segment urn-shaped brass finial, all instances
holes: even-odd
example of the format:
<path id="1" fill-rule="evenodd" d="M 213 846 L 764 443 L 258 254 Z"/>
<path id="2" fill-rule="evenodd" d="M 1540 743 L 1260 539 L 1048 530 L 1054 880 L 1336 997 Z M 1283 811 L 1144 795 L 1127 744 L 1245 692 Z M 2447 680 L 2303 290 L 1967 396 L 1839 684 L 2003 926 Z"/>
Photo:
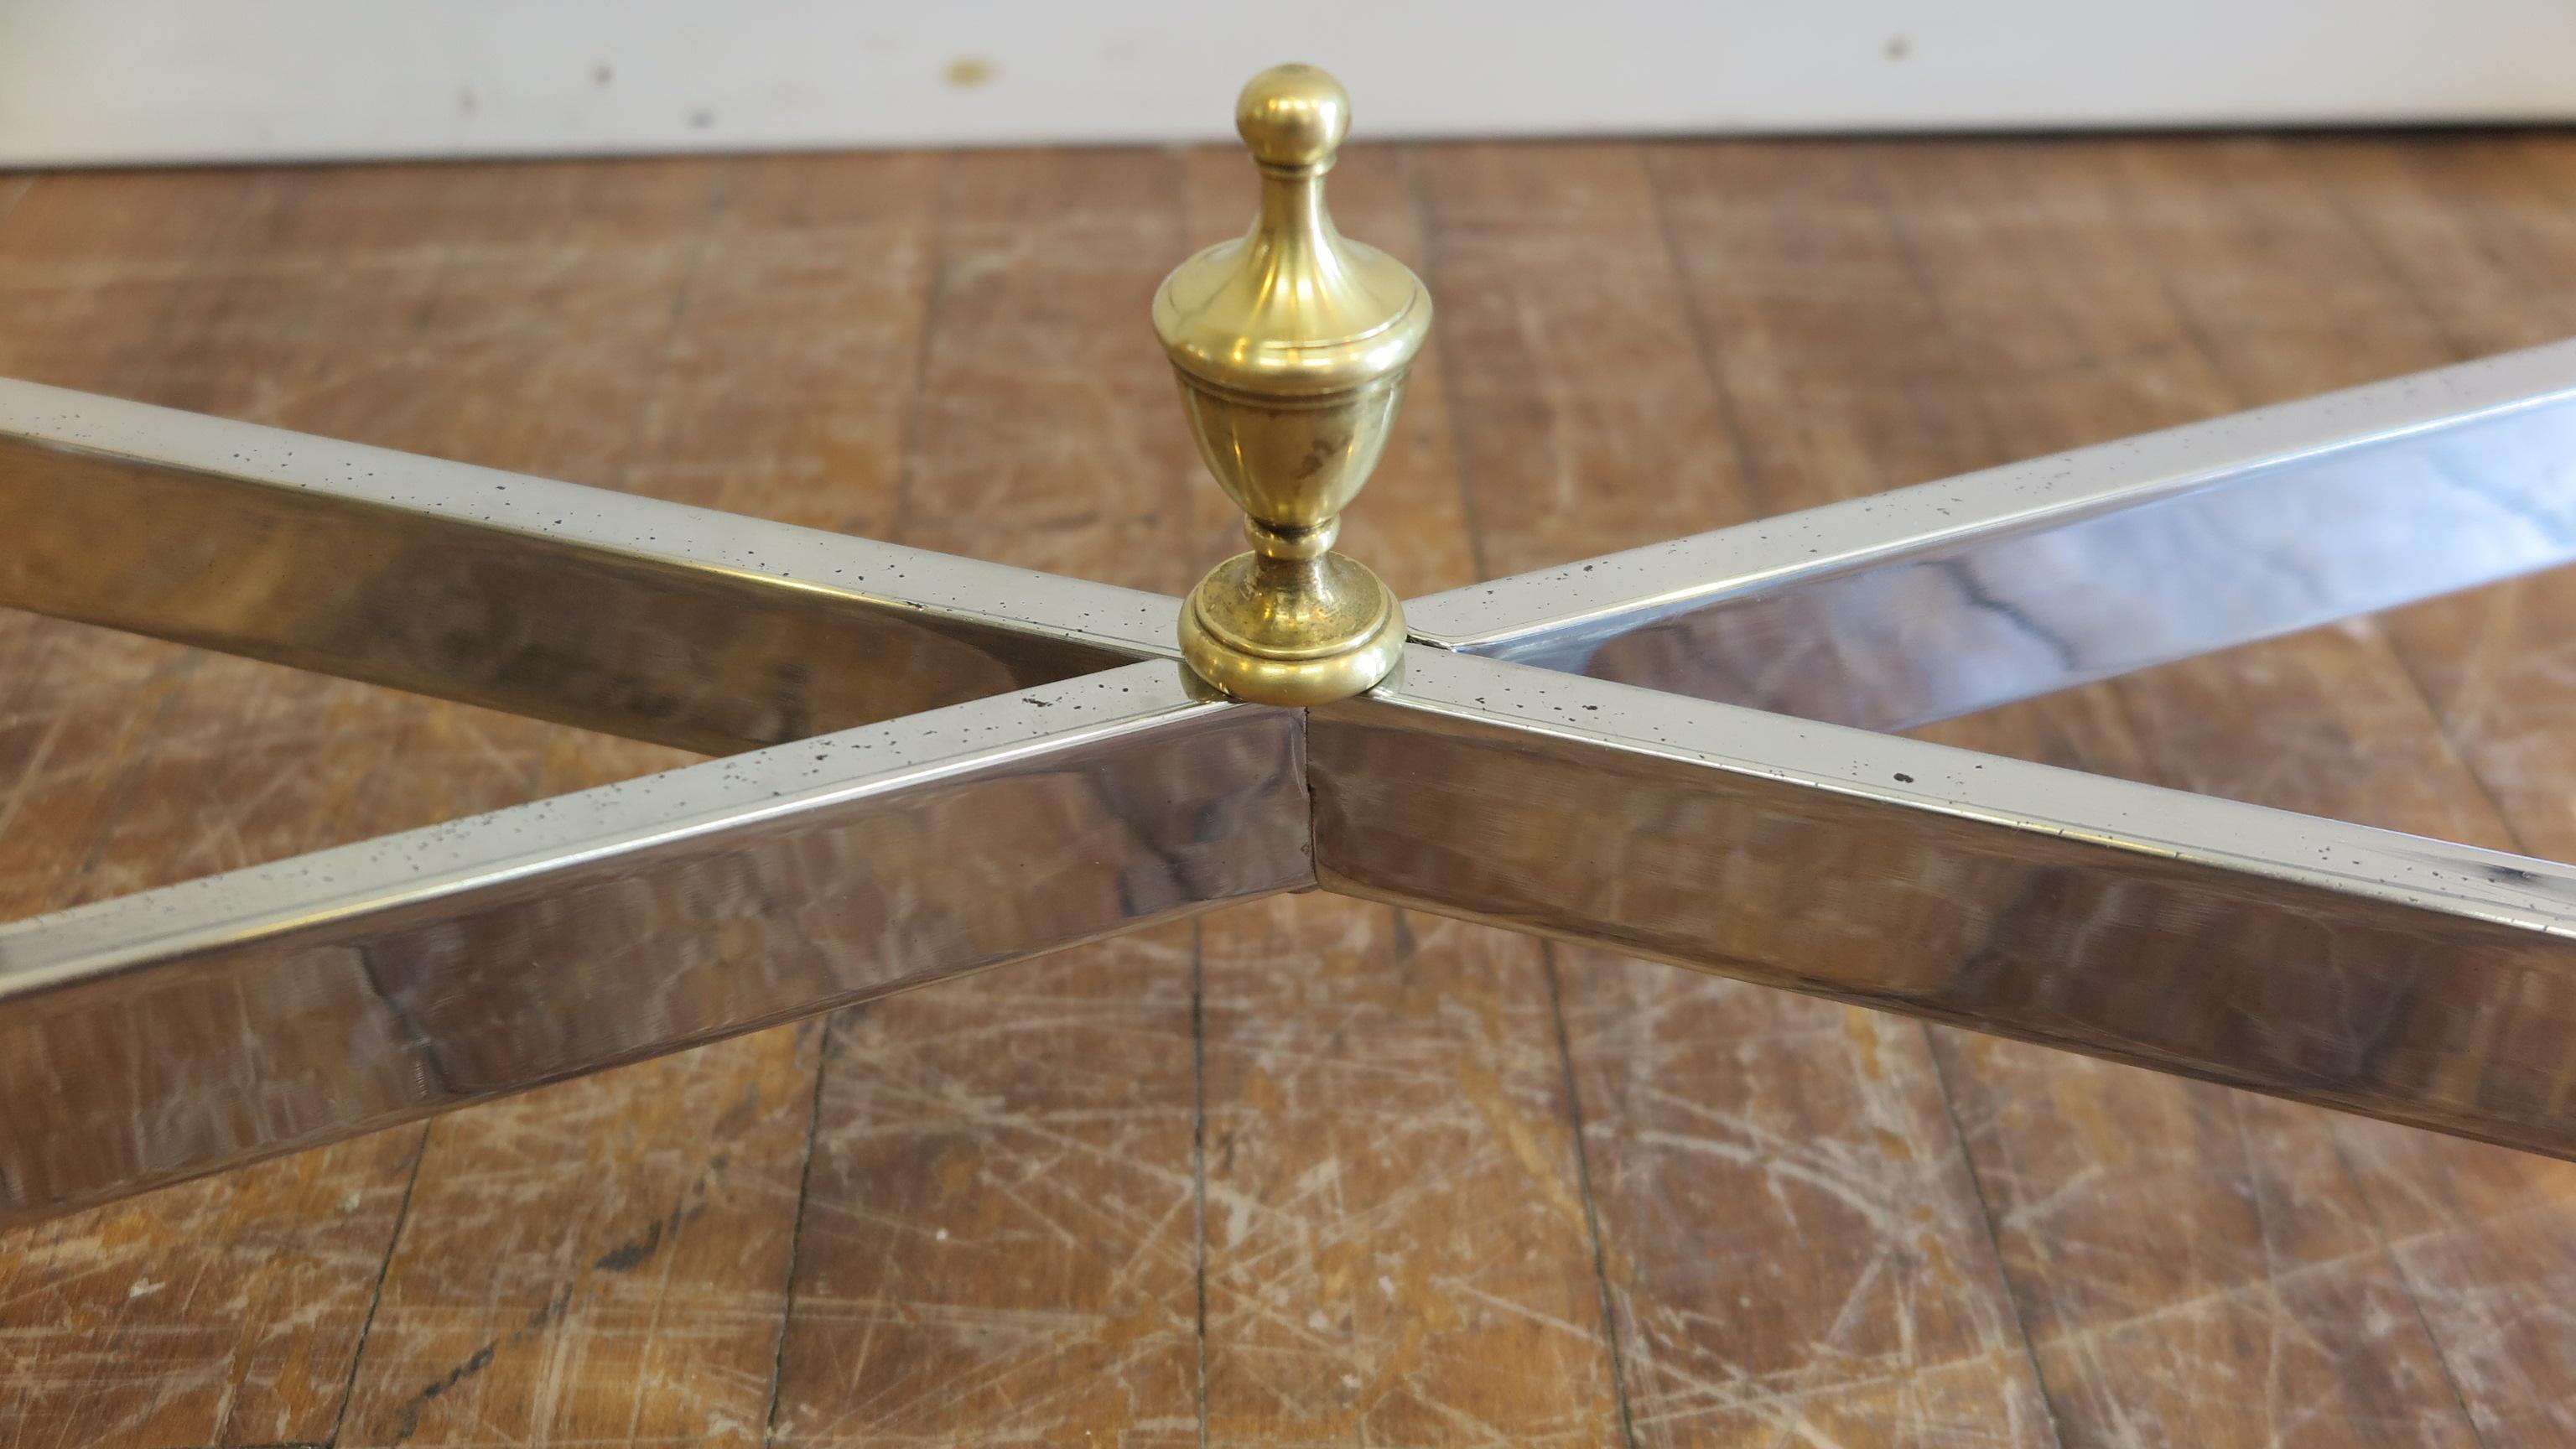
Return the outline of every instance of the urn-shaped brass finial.
<path id="1" fill-rule="evenodd" d="M 1183 606 L 1180 635 L 1184 659 L 1199 675 L 1237 699 L 1276 705 L 1312 705 L 1364 692 L 1393 669 L 1405 638 L 1401 609 L 1390 590 L 1365 566 L 1331 551 L 1340 513 L 1358 493 L 1384 449 L 1407 372 L 1428 331 L 1432 303 L 1421 283 L 1401 262 L 1338 235 L 1325 205 L 1324 178 L 1348 129 L 1348 96 L 1331 75 L 1293 63 L 1262 72 L 1237 100 L 1237 127 L 1259 168 L 1260 207 L 1250 233 L 1192 256 L 1165 279 L 1153 303 L 1154 323 L 1179 375 L 1185 408 L 1203 459 L 1246 516 L 1252 551 L 1223 562 L 1198 584 Z"/>

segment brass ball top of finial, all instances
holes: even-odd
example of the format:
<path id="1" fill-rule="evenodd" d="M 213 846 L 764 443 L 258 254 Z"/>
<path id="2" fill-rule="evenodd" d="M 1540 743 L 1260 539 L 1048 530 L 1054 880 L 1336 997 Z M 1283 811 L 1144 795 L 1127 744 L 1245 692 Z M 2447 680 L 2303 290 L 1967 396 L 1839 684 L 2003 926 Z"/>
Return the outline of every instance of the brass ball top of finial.
<path id="1" fill-rule="evenodd" d="M 1271 67 L 1252 78 L 1241 91 L 1236 106 L 1236 129 L 1257 161 L 1268 167 L 1303 168 L 1329 162 L 1349 132 L 1349 94 L 1329 73 L 1312 65 L 1292 63 Z"/>
<path id="2" fill-rule="evenodd" d="M 1419 280 L 1394 257 L 1342 237 L 1332 224 L 1324 196 L 1325 177 L 1350 126 L 1348 96 L 1331 75 L 1311 65 L 1287 64 L 1263 71 L 1242 88 L 1237 106 L 1238 129 L 1259 166 L 1259 204 L 1249 233 L 1199 252 L 1167 275 L 1153 302 L 1154 325 L 1176 367 L 1195 383 L 1257 396 L 1317 398 L 1399 381 L 1422 345 L 1430 320 L 1430 301 Z"/>

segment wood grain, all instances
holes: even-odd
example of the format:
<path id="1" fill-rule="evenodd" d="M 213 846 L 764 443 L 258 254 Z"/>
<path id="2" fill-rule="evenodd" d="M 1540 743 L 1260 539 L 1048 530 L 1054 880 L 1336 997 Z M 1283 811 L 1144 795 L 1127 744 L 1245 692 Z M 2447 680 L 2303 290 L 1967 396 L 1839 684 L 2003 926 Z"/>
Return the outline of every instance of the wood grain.
<path id="1" fill-rule="evenodd" d="M 1304 896 L 1254 906 L 179 1188 L 0 1239 L 0 1442 L 42 1446 L 747 1444 L 2553 1444 L 2576 1436 L 2576 1168 L 1353 902 Z M 1442 310 L 1394 446 L 1345 538 L 1409 594 L 2576 332 L 2576 139 L 2529 135 L 1358 148 L 1334 178 L 1343 225 L 1419 266 Z M 1233 513 L 1199 475 L 1143 317 L 1153 283 L 1185 251 L 1236 230 L 1247 204 L 1238 156 L 1208 149 L 0 176 L 0 372 L 1173 592 L 1233 543 Z M 674 753 L 22 616 L 0 616 L 0 918 L 52 908 L 668 766 Z M 1940 726 L 1950 742 L 2564 859 L 2576 855 L 2576 582 L 2550 575 Z"/>
<path id="2" fill-rule="evenodd" d="M 618 465 L 640 390 L 599 363 L 640 351 L 621 333 L 670 280 L 677 233 L 695 216 L 707 170 L 696 164 L 643 167 L 605 188 L 584 168 L 457 167 L 424 177 L 387 169 L 49 178 L 21 199 L 0 234 L 2 372 L 596 482 Z M 0 866 L 14 915 L 255 862 L 659 767 L 680 757 L 489 714 L 17 615 L 8 616 L 8 823 Z M 50 1225 L 8 1245 L 7 1356 L 0 1422 L 20 1443 L 149 1445 L 324 1440 L 333 1434 L 420 1154 L 415 1127 Z M 552 408 L 500 407 L 532 396 L 559 400 Z"/>
<path id="3" fill-rule="evenodd" d="M 2324 1444 L 2471 1443 L 2437 1355 L 2342 1163 L 2321 1113 L 1947 1032 L 1937 1034 L 1967 1140 L 2061 1425 L 2071 1441 L 2115 1441 L 2121 1433 L 2185 1441 L 2238 1439 L 2260 1423 L 2287 1442 Z M 2214 198 L 2206 186 L 2183 198 L 2159 190 L 2174 147 L 2126 147 L 2114 167 L 2083 166 L 2052 146 L 1893 147 L 1875 157 L 1902 243 L 1917 258 L 1938 326 L 1965 348 L 2020 356 L 1989 385 L 1985 368 L 1962 371 L 1959 405 L 1984 423 L 1992 462 L 2224 411 L 2231 405 L 2188 299 L 2151 285 L 2137 294 L 2175 298 L 2165 306 L 2087 310 L 2081 330 L 2068 322 L 2086 280 L 2107 273 L 2157 281 L 2176 244 L 2161 231 Z M 2073 763 L 2192 789 L 2191 750 L 2219 745 L 2302 778 L 2324 757 L 2348 764 L 2424 742 L 2357 698 L 2332 739 L 2264 739 L 2260 756 L 2245 748 L 2248 721 L 2234 700 L 2262 681 L 2326 704 L 2355 666 L 2325 656 L 2344 636 L 2323 632 L 2045 702 L 2027 712 L 2072 745 Z M 2079 204 L 2041 236 L 1995 221 L 1994 201 L 2037 175 Z M 2010 750 L 2001 723 L 1968 722 L 1944 732 L 1956 742 Z M 2231 144 L 2216 158 L 2232 168 L 2252 161 Z M 2226 723 L 2227 737 L 2181 728 Z"/>
<path id="4" fill-rule="evenodd" d="M 833 1025 L 771 1425 L 776 1443 L 801 1445 L 931 1445 L 966 1439 L 1177 1445 L 1196 1441 L 1199 1418 L 1192 929 L 1183 925 L 884 1003 Z M 1189 441 L 1149 422 L 1171 406 L 1165 366 L 1136 331 L 1154 284 L 1182 244 L 1180 160 L 1167 152 L 962 154 L 943 163 L 923 359 L 908 402 L 896 540 L 1173 593 L 1186 586 L 1193 556 Z"/>
<path id="5" fill-rule="evenodd" d="M 1594 1445 L 1616 1438 L 1620 1419 L 1553 1017 L 1537 944 L 1361 902 L 1306 895 L 1212 917 L 1203 928 L 1201 994 L 1205 1183 L 1206 1428 L 1210 1442 L 1288 1445 L 1473 1440 Z M 1475 567 L 1446 384 L 1454 369 L 1444 340 L 1419 363 L 1392 443 L 1344 543 L 1406 596 L 1470 582 Z M 1333 206 L 1343 229 L 1428 269 L 1413 168 L 1394 150 L 1357 148 L 1335 168 Z M 1191 157 L 1189 198 L 1193 240 L 1226 236 L 1244 225 L 1249 167 L 1240 156 L 1204 149 Z M 1213 528 L 1204 557 L 1239 546 L 1237 515 L 1209 490 Z"/>
<path id="6" fill-rule="evenodd" d="M 2576 1432 L 2576 1333 L 2561 1309 L 2576 1288 L 2576 1171 L 2565 1164 L 2349 1121 L 2333 1127 L 2478 1430 L 2488 1442 L 2553 1442 Z M 2576 315 L 2575 280 L 2548 248 L 2568 233 L 2571 172 L 2557 155 L 2513 139 L 2467 139 L 2428 154 L 2360 142 L 2280 158 L 2343 218 L 2351 239 L 2321 278 L 2376 298 L 2379 316 L 2356 351 L 2442 359 L 2548 339 Z M 2389 712 L 2409 711 L 2440 757 L 2419 770 L 2373 770 L 2274 787 L 2295 807 L 2546 854 L 2568 850 L 2565 778 L 2541 773 L 2565 762 L 2568 579 L 2547 576 L 2397 613 L 2359 633 L 2380 638 L 2401 663 L 2403 682 L 2380 685 Z M 2304 336 L 2265 329 L 2235 354 L 2233 374 L 2257 397 L 2292 369 L 2348 365 L 2311 352 Z M 2231 775 L 2224 757 L 2203 768 L 2220 781 Z M 2392 167 L 2415 179 L 2411 187 L 2392 186 Z M 2556 607 L 2560 626 L 2531 628 Z M 2303 293 L 2291 290 L 2272 305 L 2296 306 Z"/>
<path id="7" fill-rule="evenodd" d="M 2576 1436 L 2576 1329 L 2563 1310 L 2576 1288 L 2576 1173 L 2559 1164 L 2345 1122 L 2337 1127 L 2410 1284 L 2487 1442 L 2548 1442 Z M 2466 355 L 2551 339 L 2576 329 L 2576 275 L 2566 264 L 2576 233 L 2576 169 L 2559 150 L 2517 138 L 2482 138 L 2428 154 L 2383 141 L 2345 143 L 2298 156 L 2386 271 L 2390 305 L 2420 312 L 2453 352 Z M 2576 743 L 2564 725 L 2576 703 L 2576 580 L 2560 573 L 2412 609 L 2383 620 L 2386 634 L 2494 813 L 2472 837 L 2563 860 L 2576 854 Z M 2377 812 L 2363 781 L 2328 807 Z"/>
<path id="8" fill-rule="evenodd" d="M 756 1444 L 765 1432 L 811 1119 L 820 1028 L 763 1033 L 432 1123 L 406 1228 L 388 1264 L 338 1442 L 421 1445 L 608 1440 Z M 889 519 L 895 490 L 890 471 L 849 463 L 892 454 L 920 343 L 935 169 L 925 158 L 874 157 L 782 170 L 776 162 L 716 162 L 671 217 L 670 269 L 626 367 L 641 383 L 613 484 L 672 499 L 824 525 Z"/>
<path id="9" fill-rule="evenodd" d="M 1591 952 L 1561 953 L 1567 1024 L 1639 1444 L 1778 1442 L 2045 1444 L 2049 1418 L 1954 1134 L 1924 1032 L 1918 1025 Z M 1709 509 L 1760 515 L 1951 471 L 1950 427 L 1919 427 L 1920 372 L 1947 365 L 1904 327 L 1921 309 L 1907 272 L 1876 245 L 1885 231 L 1847 152 L 1692 146 L 1648 153 L 1623 206 L 1593 208 L 1592 226 L 1626 233 L 1625 306 L 1603 299 L 1586 328 L 1604 346 L 1654 347 L 1713 396 L 1666 445 L 1731 465 L 1730 498 Z M 1657 535 L 1651 509 L 1597 519 L 1581 551 L 1636 545 Z"/>

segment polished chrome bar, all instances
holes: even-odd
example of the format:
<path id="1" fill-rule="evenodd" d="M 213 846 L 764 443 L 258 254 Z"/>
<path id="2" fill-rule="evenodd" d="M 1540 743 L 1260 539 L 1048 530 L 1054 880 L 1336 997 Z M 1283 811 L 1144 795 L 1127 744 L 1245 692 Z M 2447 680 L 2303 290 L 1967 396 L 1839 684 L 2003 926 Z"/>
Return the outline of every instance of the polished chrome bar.
<path id="1" fill-rule="evenodd" d="M 2576 343 L 2561 343 L 1552 568 L 1407 603 L 1414 637 L 1442 647 L 1842 724 L 1895 730 L 2576 560 Z"/>
<path id="2" fill-rule="evenodd" d="M 1319 879 L 1327 887 L 2563 1157 L 2576 1157 L 2576 872 L 2569 867 L 1415 646 L 1398 676 L 1370 697 L 1310 711 L 1307 743 Z"/>
<path id="3" fill-rule="evenodd" d="M 747 750 L 1173 653 L 1174 599 L 748 518 L 0 378 L 0 603 L 708 753 Z"/>
<path id="4" fill-rule="evenodd" d="M 1176 662 L 1152 661 L 0 927 L 0 1227 L 1103 936 L 1224 902 L 1312 885 L 1299 713 L 1207 702 Z"/>

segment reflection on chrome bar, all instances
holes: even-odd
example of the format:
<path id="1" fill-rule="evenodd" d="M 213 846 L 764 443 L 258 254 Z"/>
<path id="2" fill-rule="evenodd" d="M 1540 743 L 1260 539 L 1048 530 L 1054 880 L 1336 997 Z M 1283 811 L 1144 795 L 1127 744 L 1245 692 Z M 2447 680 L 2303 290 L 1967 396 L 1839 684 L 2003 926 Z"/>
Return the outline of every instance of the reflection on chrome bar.
<path id="1" fill-rule="evenodd" d="M 712 754 L 755 748 L 1176 652 L 1169 598 L 621 494 L 0 379 L 0 603 Z"/>
<path id="2" fill-rule="evenodd" d="M 1417 636 L 1469 652 L 1840 724 L 1899 729 L 2576 560 L 2576 343 L 2560 344 L 1853 501 L 1452 592 L 1407 605 Z"/>
<path id="3" fill-rule="evenodd" d="M 1417 647 L 1379 696 L 1313 711 L 1308 740 L 1319 878 L 1335 888 L 2554 1155 L 2576 1155 L 2576 872 L 2564 866 Z"/>
<path id="4" fill-rule="evenodd" d="M 0 927 L 0 1226 L 1172 918 L 1217 903 L 1312 885 L 1297 714 L 1195 700 L 1176 663 L 1151 662 Z"/>

